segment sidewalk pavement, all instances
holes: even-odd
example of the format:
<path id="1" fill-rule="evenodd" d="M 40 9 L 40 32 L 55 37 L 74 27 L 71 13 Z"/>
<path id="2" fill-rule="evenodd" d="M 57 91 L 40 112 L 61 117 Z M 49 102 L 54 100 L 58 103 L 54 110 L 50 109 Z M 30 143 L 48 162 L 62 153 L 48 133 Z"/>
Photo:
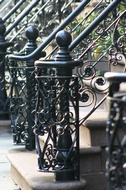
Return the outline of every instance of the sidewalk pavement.
<path id="1" fill-rule="evenodd" d="M 8 151 L 9 150 L 19 147 L 19 145 L 14 145 L 13 143 L 12 134 L 10 133 L 2 133 L 4 134 L 0 134 L 0 190 L 19 190 L 18 186 L 12 181 L 10 171 L 11 166 L 7 158 L 6 159 L 6 154 Z"/>

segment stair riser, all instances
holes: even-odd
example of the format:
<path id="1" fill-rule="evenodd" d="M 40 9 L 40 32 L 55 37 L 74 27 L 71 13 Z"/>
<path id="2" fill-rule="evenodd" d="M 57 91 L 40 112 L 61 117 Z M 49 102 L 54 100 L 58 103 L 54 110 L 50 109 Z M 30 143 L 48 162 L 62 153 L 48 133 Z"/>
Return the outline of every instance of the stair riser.
<path id="1" fill-rule="evenodd" d="M 107 190 L 107 181 L 104 173 L 100 172 L 95 172 L 91 174 L 86 174 L 81 176 L 87 181 L 87 186 L 86 184 L 85 190 Z"/>
<path id="2" fill-rule="evenodd" d="M 6 121 L 0 120 L 0 135 L 7 133 L 11 133 L 11 125 L 10 120 L 4 120 Z"/>

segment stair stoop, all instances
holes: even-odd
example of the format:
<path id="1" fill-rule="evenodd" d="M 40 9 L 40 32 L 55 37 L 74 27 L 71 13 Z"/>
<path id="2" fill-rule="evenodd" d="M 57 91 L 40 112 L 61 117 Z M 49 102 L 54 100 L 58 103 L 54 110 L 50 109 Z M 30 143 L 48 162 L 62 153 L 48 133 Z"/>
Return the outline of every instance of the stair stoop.
<path id="1" fill-rule="evenodd" d="M 28 151 L 23 148 L 20 148 L 11 150 L 7 153 L 7 157 L 11 164 L 11 177 L 14 182 L 18 185 L 21 190 L 64 190 L 85 190 L 86 182 L 83 178 L 79 181 L 61 182 L 56 182 L 54 176 L 54 174 L 52 173 L 39 172 L 38 170 L 37 159 L 37 155 L 36 151 Z"/>

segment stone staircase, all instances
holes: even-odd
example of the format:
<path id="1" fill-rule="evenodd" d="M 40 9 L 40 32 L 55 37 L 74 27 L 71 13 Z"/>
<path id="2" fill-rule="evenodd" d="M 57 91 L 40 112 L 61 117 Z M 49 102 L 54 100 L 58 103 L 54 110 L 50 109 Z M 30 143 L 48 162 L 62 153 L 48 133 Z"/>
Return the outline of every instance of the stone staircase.
<path id="1" fill-rule="evenodd" d="M 109 114 L 105 111 L 103 110 L 99 110 L 95 112 L 84 122 L 84 125 L 80 127 L 81 138 L 80 138 L 82 142 L 81 148 L 80 165 L 81 166 L 80 168 L 81 176 L 86 180 L 87 184 L 85 188 L 87 190 L 92 190 L 90 189 L 97 190 L 106 190 L 107 188 L 106 178 L 105 174 L 106 154 L 106 132 L 105 127 L 106 129 L 106 123 L 108 115 Z M 89 145 L 86 147 L 83 145 L 85 144 Z"/>
<path id="2" fill-rule="evenodd" d="M 81 180 L 72 182 L 57 182 L 53 179 L 55 179 L 55 175 L 51 173 L 38 172 L 37 158 L 37 154 L 36 150 L 34 151 L 28 151 L 23 148 L 19 148 L 11 150 L 8 152 L 7 156 L 11 164 L 11 176 L 15 183 L 23 190 L 51 190 L 49 189 L 58 190 L 82 190 L 80 189 L 87 190 L 107 190 L 105 173 L 106 151 L 105 152 L 106 144 L 106 135 L 105 128 L 106 126 L 107 112 L 103 110 L 100 110 L 93 113 L 84 123 L 80 128 L 80 168 Z M 42 138 L 41 143 L 41 147 L 44 142 Z"/>

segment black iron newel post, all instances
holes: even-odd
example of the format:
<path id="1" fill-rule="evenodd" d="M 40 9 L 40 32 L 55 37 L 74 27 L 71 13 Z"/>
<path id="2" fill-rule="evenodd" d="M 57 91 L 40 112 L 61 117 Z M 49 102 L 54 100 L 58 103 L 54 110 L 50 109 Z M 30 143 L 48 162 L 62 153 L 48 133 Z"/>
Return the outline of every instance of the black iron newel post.
<path id="1" fill-rule="evenodd" d="M 122 189 L 126 189 L 126 91 L 122 91 L 121 88 L 121 84 L 122 82 L 126 82 L 126 73 L 107 73 L 106 72 L 105 77 L 110 83 L 109 91 L 109 95 L 108 99 L 110 104 L 109 118 L 108 118 L 106 130 L 107 136 L 107 174 L 108 188 L 109 190 Z"/>
<path id="2" fill-rule="evenodd" d="M 5 84 L 5 60 L 6 50 L 8 47 L 13 45 L 13 43 L 12 42 L 8 42 L 6 41 L 4 36 L 6 29 L 4 24 L 3 23 L 2 19 L 0 17 L 0 119 L 7 119 L 8 117 L 7 99 L 7 96 Z"/>
<path id="3" fill-rule="evenodd" d="M 38 82 L 38 98 L 36 112 L 36 118 L 35 122 L 36 128 L 36 134 L 38 141 L 37 145 L 39 157 L 39 168 L 43 171 L 49 172 L 50 171 L 54 172 L 55 174 L 56 181 L 64 181 L 79 180 L 79 122 L 78 99 L 78 81 L 77 76 L 72 76 L 72 69 L 81 65 L 81 60 L 73 60 L 69 54 L 68 47 L 72 41 L 71 36 L 68 32 L 64 31 L 59 31 L 56 36 L 56 41 L 59 47 L 57 54 L 53 60 L 41 60 L 35 61 L 36 73 L 36 78 Z M 39 140 L 39 136 L 44 136 L 45 140 L 43 150 L 41 150 L 41 143 Z"/>
<path id="4" fill-rule="evenodd" d="M 73 180 L 75 179 L 75 175 L 73 171 L 73 167 L 74 167 L 72 160 L 72 157 L 73 151 L 72 151 L 70 156 L 67 158 L 70 149 L 72 145 L 72 138 L 70 128 L 69 126 L 70 122 L 69 111 L 70 113 L 69 102 L 69 96 L 68 94 L 70 82 L 69 76 L 70 78 L 72 75 L 72 68 L 73 67 L 69 66 L 69 61 L 73 60 L 72 59 L 69 53 L 68 48 L 72 40 L 70 34 L 63 31 L 59 33 L 58 33 L 56 37 L 57 44 L 59 45 L 59 50 L 55 58 L 55 61 L 59 61 L 61 65 L 60 64 L 60 68 L 57 67 L 57 76 L 60 76 L 61 78 L 59 82 L 59 86 L 60 85 L 64 84 L 64 88 L 65 87 L 60 96 L 59 101 L 60 111 L 64 117 L 64 119 L 60 122 L 60 126 L 57 129 L 58 133 L 57 134 L 57 148 L 58 150 L 56 158 L 57 162 L 57 167 L 62 168 L 63 166 L 66 171 L 64 172 L 62 172 L 56 173 L 56 179 L 57 181 L 64 180 L 64 181 L 69 180 Z M 62 65 L 62 61 L 66 61 L 66 65 Z M 64 166 L 64 159 L 66 160 L 65 167 Z M 67 81 L 66 79 L 67 77 Z"/>
<path id="5" fill-rule="evenodd" d="M 31 150 L 35 149 L 35 136 L 33 132 L 34 121 L 35 107 L 35 86 L 36 82 L 34 72 L 34 63 L 35 59 L 31 59 L 26 61 L 26 88 L 27 92 L 26 99 L 27 120 L 26 127 L 26 149 Z M 31 26 L 27 28 L 26 33 L 26 37 L 28 38 L 28 42 L 26 46 L 25 47 L 25 53 L 28 54 L 29 54 L 34 51 L 37 47 L 36 40 L 38 36 L 38 31 L 35 27 Z"/>

